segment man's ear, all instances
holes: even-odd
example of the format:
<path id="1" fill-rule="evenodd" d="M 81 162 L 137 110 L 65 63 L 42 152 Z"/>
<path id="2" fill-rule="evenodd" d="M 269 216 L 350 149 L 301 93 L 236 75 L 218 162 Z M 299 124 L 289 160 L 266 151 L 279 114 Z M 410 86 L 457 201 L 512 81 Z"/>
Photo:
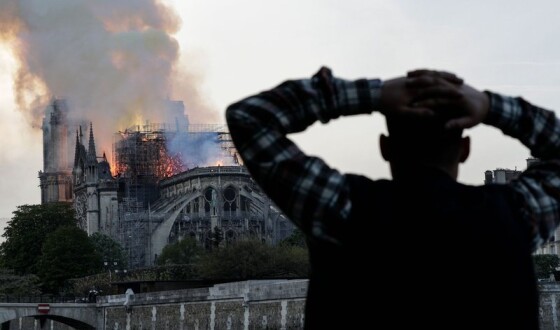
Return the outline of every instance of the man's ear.
<path id="1" fill-rule="evenodd" d="M 460 149 L 461 147 L 460 158 L 459 160 L 461 164 L 462 163 L 465 162 L 470 154 L 470 137 L 466 136 L 461 138 Z"/>
<path id="2" fill-rule="evenodd" d="M 383 134 L 381 134 L 379 138 L 379 142 L 381 154 L 384 160 L 389 161 L 391 160 L 391 152 L 390 148 L 389 137 Z"/>

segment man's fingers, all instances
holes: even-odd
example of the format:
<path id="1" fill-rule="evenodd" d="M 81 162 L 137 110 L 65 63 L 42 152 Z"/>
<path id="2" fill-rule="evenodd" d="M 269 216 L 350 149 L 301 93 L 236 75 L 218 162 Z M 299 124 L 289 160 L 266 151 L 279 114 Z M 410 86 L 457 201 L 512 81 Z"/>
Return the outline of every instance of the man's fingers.
<path id="1" fill-rule="evenodd" d="M 440 71 L 424 69 L 419 69 L 417 70 L 410 71 L 406 74 L 408 78 L 427 77 L 438 77 L 456 85 L 460 85 L 463 84 L 463 79 L 459 77 L 452 73 L 445 71 Z"/>
<path id="2" fill-rule="evenodd" d="M 435 77 L 427 75 L 421 75 L 423 76 L 414 77 L 410 77 L 406 79 L 405 84 L 407 87 L 414 88 L 422 88 L 432 86 L 442 82 Z"/>
<path id="3" fill-rule="evenodd" d="M 436 87 L 431 87 L 420 89 L 414 92 L 413 100 L 416 102 L 424 101 L 425 100 L 436 99 L 447 100 L 447 102 L 456 101 L 463 97 L 463 93 L 455 88 L 451 88 L 443 86 L 434 86 Z"/>
<path id="4" fill-rule="evenodd" d="M 418 69 L 411 71 L 407 72 L 407 77 L 416 77 L 426 75 L 431 75 L 433 74 L 433 70 L 423 69 Z"/>
<path id="5" fill-rule="evenodd" d="M 431 109 L 426 107 L 402 107 L 399 112 L 400 115 L 407 116 L 434 116 L 435 112 Z"/>
<path id="6" fill-rule="evenodd" d="M 463 84 L 463 79 L 459 77 L 452 73 L 444 71 L 438 71 L 438 75 L 447 81 L 457 85 L 459 85 Z"/>
<path id="7" fill-rule="evenodd" d="M 434 108 L 438 108 L 449 105 L 451 103 L 448 99 L 442 98 L 432 98 L 424 100 L 411 103 L 413 107 L 422 108 L 428 108 L 432 109 Z"/>
<path id="8" fill-rule="evenodd" d="M 422 77 L 412 78 L 407 78 L 405 82 L 405 86 L 411 90 L 411 92 L 418 94 L 419 93 L 429 93 L 436 94 L 440 91 L 446 91 L 446 93 L 450 93 L 459 95 L 461 93 L 457 87 L 457 86 L 439 77 L 423 76 Z"/>
<path id="9" fill-rule="evenodd" d="M 455 118 L 450 120 L 446 122 L 445 127 L 447 129 L 464 129 L 469 128 L 474 126 L 474 122 L 472 118 L 468 117 L 458 117 L 460 118 Z"/>

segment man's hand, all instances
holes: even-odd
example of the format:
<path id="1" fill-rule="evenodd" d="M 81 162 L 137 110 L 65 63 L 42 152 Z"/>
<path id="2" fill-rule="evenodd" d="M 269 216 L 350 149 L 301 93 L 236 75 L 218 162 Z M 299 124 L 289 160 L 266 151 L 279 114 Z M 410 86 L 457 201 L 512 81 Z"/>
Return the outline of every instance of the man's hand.
<path id="1" fill-rule="evenodd" d="M 427 90 L 431 93 L 429 95 L 432 99 L 445 100 L 455 100 L 463 96 L 457 88 L 464 82 L 453 74 L 441 71 L 421 70 L 413 71 L 413 76 L 396 78 L 385 81 L 381 90 L 381 113 L 388 115 L 408 116 L 412 115 L 421 116 L 431 116 L 436 114 L 431 106 L 424 106 L 417 104 L 412 105 L 414 101 L 421 100 L 427 100 L 427 97 L 419 98 L 418 95 Z"/>
<path id="2" fill-rule="evenodd" d="M 413 106 L 417 107 L 422 110 L 426 108 L 432 109 L 434 113 L 450 118 L 444 126 L 449 129 L 454 128 L 470 128 L 484 121 L 488 113 L 490 105 L 488 95 L 466 84 L 456 84 L 452 83 L 448 80 L 442 79 L 439 71 L 422 70 L 417 70 L 408 73 L 409 80 L 408 85 L 417 87 L 415 101 Z M 456 90 L 452 97 L 449 97 L 450 89 Z M 438 83 L 434 82 L 438 79 Z"/>

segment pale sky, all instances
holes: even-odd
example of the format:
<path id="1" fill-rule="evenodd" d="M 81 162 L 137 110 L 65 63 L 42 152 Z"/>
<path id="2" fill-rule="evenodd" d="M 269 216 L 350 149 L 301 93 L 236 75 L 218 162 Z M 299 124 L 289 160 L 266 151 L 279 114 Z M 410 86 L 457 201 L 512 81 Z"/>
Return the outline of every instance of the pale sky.
<path id="1" fill-rule="evenodd" d="M 514 96 L 522 96 L 534 104 L 550 109 L 560 109 L 560 22 L 558 15 L 560 3 L 556 1 L 482 1 L 346 0 L 296 0 L 271 1 L 243 0 L 229 1 L 205 0 L 171 1 L 182 21 L 181 30 L 175 35 L 180 45 L 182 68 L 199 76 L 196 88 L 210 108 L 219 113 L 221 119 L 227 105 L 241 98 L 272 87 L 287 79 L 309 77 L 324 65 L 330 67 L 336 76 L 349 79 L 368 78 L 387 79 L 403 75 L 411 69 L 427 68 L 451 71 L 464 78 L 466 82 L 476 87 Z M 17 205 L 41 203 L 37 172 L 42 169 L 42 148 L 40 131 L 29 126 L 16 109 L 12 89 L 12 77 L 15 63 L 8 48 L 0 44 L 0 172 L 0 218 L 9 218 Z M 324 125 L 319 124 L 293 137 L 306 152 L 323 157 L 332 166 L 344 172 L 360 173 L 375 178 L 389 178 L 389 168 L 378 153 L 378 137 L 385 129 L 381 114 L 370 116 L 345 117 Z M 481 126 L 467 131 L 472 140 L 472 154 L 467 163 L 460 168 L 459 181 L 470 184 L 482 184 L 485 171 L 499 168 L 524 169 L 530 153 L 524 146 L 493 128 Z"/>

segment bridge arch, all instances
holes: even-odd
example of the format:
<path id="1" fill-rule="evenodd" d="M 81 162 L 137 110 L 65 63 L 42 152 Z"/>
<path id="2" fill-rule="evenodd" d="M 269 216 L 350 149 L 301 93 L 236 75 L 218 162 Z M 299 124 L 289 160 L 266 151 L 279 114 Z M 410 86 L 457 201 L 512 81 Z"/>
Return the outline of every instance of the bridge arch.
<path id="1" fill-rule="evenodd" d="M 59 322 L 78 329 L 91 330 L 96 329 L 97 325 L 96 304 L 78 303 L 61 303 L 49 304 L 50 311 L 44 314 L 38 312 L 38 303 L 0 303 L 0 324 L 4 325 L 21 318 L 34 318 L 39 320 L 43 324 L 48 320 Z"/>

